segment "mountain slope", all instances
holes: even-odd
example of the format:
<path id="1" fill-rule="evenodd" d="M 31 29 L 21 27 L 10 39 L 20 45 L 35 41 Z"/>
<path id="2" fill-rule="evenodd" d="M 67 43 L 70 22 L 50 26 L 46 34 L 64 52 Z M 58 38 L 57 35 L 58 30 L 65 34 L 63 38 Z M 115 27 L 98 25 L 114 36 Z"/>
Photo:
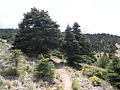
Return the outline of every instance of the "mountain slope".
<path id="1" fill-rule="evenodd" d="M 50 85 L 42 82 L 43 81 L 37 82 L 32 72 L 34 70 L 34 66 L 36 62 L 35 61 L 31 61 L 32 58 L 29 58 L 22 54 L 20 57 L 20 60 L 18 69 L 24 68 L 25 70 L 21 73 L 22 72 L 18 72 L 20 73 L 19 77 L 17 76 L 4 76 L 4 75 L 0 73 L 0 79 L 4 80 L 2 85 L 0 85 L 0 90 L 5 90 L 9 89 L 16 90 L 46 90 L 46 86 L 48 89 L 48 87 L 52 89 L 49 90 L 56 90 L 56 89 L 58 86 L 63 88 L 63 90 L 72 90 L 72 86 L 73 80 L 78 80 L 79 90 L 114 90 L 111 85 L 104 81 L 102 82 L 101 86 L 93 86 L 90 80 L 85 76 L 84 77 L 81 70 L 76 70 L 70 67 L 65 65 L 62 60 L 56 57 L 52 56 L 51 58 L 55 64 L 55 74 L 57 78 L 54 80 L 54 84 Z M 15 63 L 11 63 L 5 60 L 6 57 L 10 57 L 11 53 L 9 50 L 11 46 L 11 45 L 5 42 L 0 42 L 0 58 L 1 56 L 0 63 L 0 71 L 1 69 L 3 73 L 4 68 L 10 68 Z"/>

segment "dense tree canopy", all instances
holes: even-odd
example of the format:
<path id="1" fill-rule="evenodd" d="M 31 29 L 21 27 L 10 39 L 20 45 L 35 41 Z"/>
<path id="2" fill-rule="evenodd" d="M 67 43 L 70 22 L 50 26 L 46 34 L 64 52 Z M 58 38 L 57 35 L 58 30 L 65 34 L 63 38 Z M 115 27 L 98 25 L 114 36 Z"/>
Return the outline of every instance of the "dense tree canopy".
<path id="1" fill-rule="evenodd" d="M 84 34 L 81 33 L 83 32 L 81 32 L 79 24 L 76 22 L 75 22 L 73 26 L 73 32 L 76 39 L 79 43 L 79 46 L 81 46 L 81 55 L 89 55 L 91 53 L 90 46 L 91 48 L 91 44 L 89 40 L 89 39 L 86 38 Z"/>
<path id="2" fill-rule="evenodd" d="M 47 12 L 43 10 L 39 11 L 38 9 L 34 8 L 32 8 L 31 11 L 24 14 L 24 18 L 20 24 L 19 25 L 19 30 L 20 28 L 18 35 L 17 33 L 15 41 L 13 45 L 14 45 L 14 48 L 21 49 L 23 52 L 28 53 L 33 53 L 37 54 L 42 53 L 46 53 L 51 49 L 57 48 L 59 45 L 60 30 L 58 29 L 59 27 L 59 25 L 51 19 Z"/>
<path id="3" fill-rule="evenodd" d="M 92 45 L 91 49 L 92 51 L 101 52 L 114 53 L 115 53 L 115 52 L 117 48 L 115 45 L 116 43 L 120 43 L 120 37 L 119 36 L 107 34 L 103 33 L 104 34 L 86 34 L 87 38 L 89 38 Z"/>
<path id="4" fill-rule="evenodd" d="M 83 62 L 81 56 L 82 55 L 90 55 L 90 51 L 91 52 L 89 48 L 90 48 L 90 44 L 85 37 L 81 32 L 80 28 L 79 30 L 80 27 L 78 23 L 76 22 L 74 23 L 72 28 L 68 25 L 65 31 L 65 35 L 64 42 L 65 42 L 63 46 L 64 46 L 64 49 L 66 53 L 67 58 L 69 63 Z"/>
<path id="5" fill-rule="evenodd" d="M 0 29 L 0 38 L 8 40 L 8 42 L 13 42 L 14 40 L 14 38 L 18 31 L 18 29 L 12 29 L 8 28 L 6 29 Z"/>
<path id="6" fill-rule="evenodd" d="M 69 63 L 73 63 L 74 61 L 75 60 L 79 60 L 80 48 L 82 47 L 79 46 L 79 42 L 76 40 L 74 35 L 72 31 L 71 32 L 72 28 L 69 26 L 68 25 L 65 31 L 65 40 L 64 49 L 66 53 L 67 58 L 68 56 L 68 61 Z"/>

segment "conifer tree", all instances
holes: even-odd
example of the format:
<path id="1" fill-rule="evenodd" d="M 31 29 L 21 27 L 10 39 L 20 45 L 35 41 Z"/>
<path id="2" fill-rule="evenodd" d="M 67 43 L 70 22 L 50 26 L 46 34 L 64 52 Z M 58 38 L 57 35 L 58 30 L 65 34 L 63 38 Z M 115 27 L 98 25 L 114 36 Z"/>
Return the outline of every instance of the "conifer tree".
<path id="1" fill-rule="evenodd" d="M 73 63 L 77 61 L 78 60 L 79 60 L 80 49 L 81 47 L 79 45 L 78 41 L 76 40 L 74 35 L 72 31 L 72 28 L 68 25 L 65 31 L 65 43 L 64 47 L 65 45 L 65 50 L 68 61 L 68 63 L 72 64 Z"/>
<path id="2" fill-rule="evenodd" d="M 44 80 L 48 80 L 49 81 L 53 80 L 54 76 L 54 66 L 53 62 L 50 62 L 49 59 L 45 58 L 44 57 L 43 55 L 39 55 L 39 58 L 37 59 L 39 59 L 36 65 L 35 71 L 34 71 L 36 75 L 38 78 L 42 78 Z"/>
<path id="3" fill-rule="evenodd" d="M 80 26 L 76 21 L 73 25 L 73 32 L 75 36 L 75 38 L 79 43 L 80 48 L 81 46 L 81 55 L 90 55 L 91 53 L 90 49 L 91 45 L 89 40 L 81 33 Z"/>
<path id="4" fill-rule="evenodd" d="M 92 56 L 90 49 L 90 44 L 83 34 L 82 34 L 80 29 L 78 28 L 80 27 L 78 23 L 76 22 L 75 22 L 72 28 L 68 25 L 65 31 L 65 37 L 64 41 L 65 39 L 65 43 L 64 47 L 65 45 L 64 49 L 66 53 L 67 58 L 69 63 L 73 63 L 77 64 L 83 62 L 93 62 L 93 60 L 89 61 L 89 60 L 87 61 L 83 60 L 83 57 L 86 59 L 88 59 L 89 56 Z M 81 56 L 82 55 L 83 55 L 85 56 Z"/>
<path id="5" fill-rule="evenodd" d="M 32 53 L 37 54 L 42 53 L 46 53 L 50 50 L 56 48 L 58 48 L 59 44 L 60 30 L 58 29 L 59 27 L 59 25 L 54 22 L 50 17 L 46 11 L 42 10 L 41 11 L 35 8 L 32 8 L 31 11 L 24 14 L 24 18 L 20 24 L 19 25 L 19 29 L 20 29 L 18 34 L 16 36 L 14 44 L 13 42 L 14 48 L 19 49 L 20 49 L 25 53 Z"/>

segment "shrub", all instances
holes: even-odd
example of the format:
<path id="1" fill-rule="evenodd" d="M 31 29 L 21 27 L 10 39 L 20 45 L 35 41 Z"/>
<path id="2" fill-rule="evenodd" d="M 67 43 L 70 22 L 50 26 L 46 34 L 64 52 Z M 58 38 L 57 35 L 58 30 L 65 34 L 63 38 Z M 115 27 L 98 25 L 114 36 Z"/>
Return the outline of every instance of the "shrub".
<path id="1" fill-rule="evenodd" d="M 94 61 L 95 60 L 90 57 L 86 55 L 81 55 L 79 56 L 81 60 L 80 59 L 80 63 L 84 63 L 91 64 L 94 62 Z"/>
<path id="2" fill-rule="evenodd" d="M 19 86 L 19 81 L 15 80 L 13 80 L 12 83 L 13 86 L 15 87 Z"/>
<path id="3" fill-rule="evenodd" d="M 106 68 L 106 67 L 110 61 L 109 57 L 108 57 L 104 55 L 99 59 L 98 64 L 99 67 Z"/>
<path id="4" fill-rule="evenodd" d="M 53 50 L 51 53 L 51 55 L 58 57 L 59 57 L 61 60 L 63 56 L 60 51 L 57 50 Z"/>
<path id="5" fill-rule="evenodd" d="M 88 75 L 86 74 L 90 73 L 91 69 L 90 67 L 82 67 L 82 74 L 84 75 Z"/>
<path id="6" fill-rule="evenodd" d="M 100 78 L 101 79 L 102 79 L 106 80 L 108 72 L 107 71 L 107 70 L 100 68 L 94 67 L 93 69 L 91 66 L 91 68 L 87 66 L 88 67 L 83 67 L 82 70 L 82 74 L 87 76 L 88 77 L 96 76 Z"/>
<path id="7" fill-rule="evenodd" d="M 26 69 L 28 73 L 33 73 L 34 72 L 34 68 L 29 65 L 28 65 Z"/>
<path id="8" fill-rule="evenodd" d="M 79 90 L 79 85 L 77 80 L 73 80 L 72 83 L 72 89 L 75 90 Z"/>
<path id="9" fill-rule="evenodd" d="M 12 51 L 12 55 L 8 58 L 5 59 L 8 60 L 7 65 L 7 67 L 3 70 L 3 74 L 7 75 L 11 75 L 15 76 L 19 74 L 18 72 L 18 68 L 19 66 L 18 65 L 20 60 L 19 56 L 23 53 L 19 50 L 12 50 L 11 53 Z M 21 67 L 20 66 L 20 68 L 21 68 Z M 2 73 L 2 72 L 1 71 L 1 73 Z"/>
<path id="10" fill-rule="evenodd" d="M 49 84 L 50 83 L 42 80 L 39 81 L 40 87 L 47 87 Z"/>
<path id="11" fill-rule="evenodd" d="M 47 90 L 52 90 L 52 89 L 48 87 L 48 88 L 45 89 Z"/>
<path id="12" fill-rule="evenodd" d="M 0 86 L 3 84 L 5 80 L 4 77 L 0 76 Z"/>
<path id="13" fill-rule="evenodd" d="M 18 74 L 16 67 L 13 66 L 5 69 L 3 74 L 13 76 L 19 75 Z"/>
<path id="14" fill-rule="evenodd" d="M 19 81 L 23 84 L 26 82 L 27 78 L 26 77 L 26 73 L 24 73 L 19 76 Z"/>
<path id="15" fill-rule="evenodd" d="M 62 86 L 57 86 L 57 89 L 55 90 L 64 90 Z"/>
<path id="16" fill-rule="evenodd" d="M 103 69 L 95 68 L 92 70 L 92 74 L 104 80 L 106 80 L 108 72 L 106 71 L 108 70 Z"/>
<path id="17" fill-rule="evenodd" d="M 39 58 L 37 65 L 36 63 L 35 73 L 37 76 L 38 77 L 43 79 L 44 80 L 52 80 L 54 76 L 54 64 L 53 63 L 49 61 L 49 59 L 44 58 L 43 55 L 40 55 Z"/>
<path id="18" fill-rule="evenodd" d="M 36 90 L 36 84 L 35 84 L 32 82 L 28 84 L 28 90 Z"/>
<path id="19" fill-rule="evenodd" d="M 101 82 L 101 80 L 96 76 L 92 76 L 94 77 L 90 77 L 89 79 L 92 83 L 94 86 L 99 86 Z"/>
<path id="20" fill-rule="evenodd" d="M 0 79 L 0 87 L 3 83 L 3 80 Z"/>
<path id="21" fill-rule="evenodd" d="M 114 86 L 118 88 L 120 90 L 120 58 L 119 57 L 113 56 L 112 58 L 111 56 L 111 61 L 108 66 L 107 68 L 108 72 L 107 77 L 108 81 Z"/>
<path id="22" fill-rule="evenodd" d="M 12 55 L 10 59 L 8 59 L 12 62 L 14 62 L 16 67 L 17 67 L 19 61 L 19 57 L 22 53 L 20 50 L 16 49 L 17 50 L 12 50 Z"/>

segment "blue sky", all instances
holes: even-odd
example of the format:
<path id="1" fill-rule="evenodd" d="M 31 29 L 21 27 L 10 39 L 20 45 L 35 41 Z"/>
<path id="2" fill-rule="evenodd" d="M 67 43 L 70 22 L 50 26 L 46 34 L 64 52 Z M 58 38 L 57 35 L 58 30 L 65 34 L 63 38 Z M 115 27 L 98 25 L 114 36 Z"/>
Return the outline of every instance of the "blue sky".
<path id="1" fill-rule="evenodd" d="M 120 35 L 120 0 L 2 0 L 0 3 L 0 28 L 16 28 L 18 27 L 18 23 L 22 20 L 23 16 L 23 13 L 30 11 L 30 8 L 35 7 L 39 9 L 43 9 L 49 12 L 49 14 L 54 21 L 57 21 L 58 24 L 60 24 L 61 28 L 60 28 L 63 32 L 67 24 L 73 25 L 72 24 L 77 21 L 80 24 L 82 32 L 87 33 L 108 33 L 118 35 Z"/>

